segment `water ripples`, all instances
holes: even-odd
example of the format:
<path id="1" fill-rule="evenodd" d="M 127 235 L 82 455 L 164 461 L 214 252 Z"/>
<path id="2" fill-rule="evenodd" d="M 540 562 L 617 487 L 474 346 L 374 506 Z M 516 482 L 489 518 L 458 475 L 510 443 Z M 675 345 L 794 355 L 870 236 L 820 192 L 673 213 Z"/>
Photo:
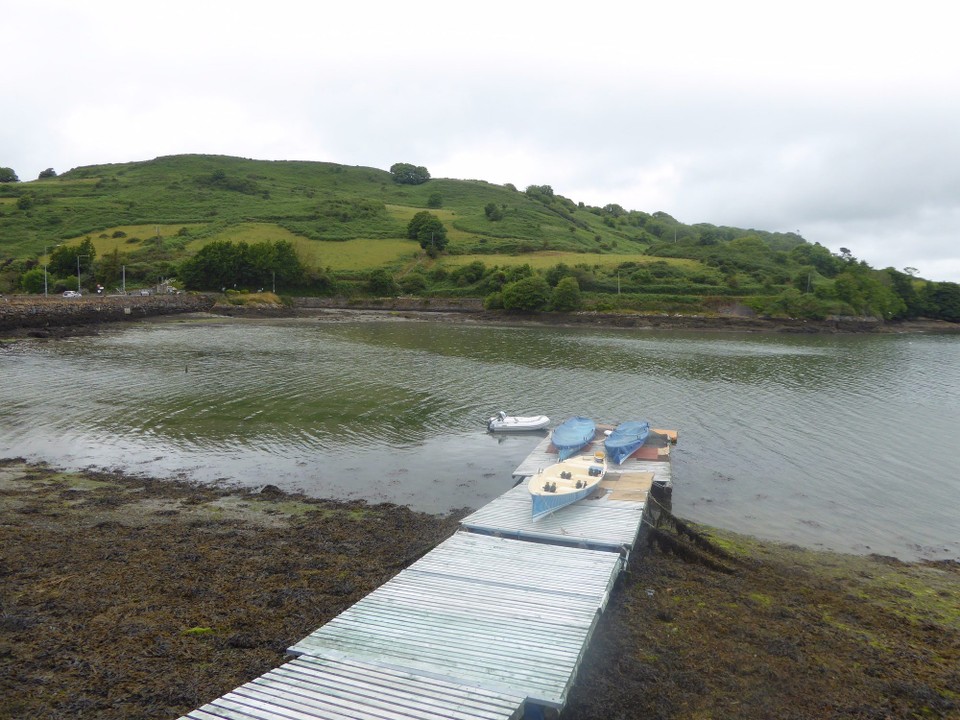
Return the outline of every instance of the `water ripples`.
<path id="1" fill-rule="evenodd" d="M 535 443 L 530 437 L 496 437 L 482 433 L 486 419 L 499 409 L 519 414 L 549 414 L 555 422 L 583 413 L 603 423 L 637 418 L 682 431 L 675 457 L 677 511 L 691 518 L 807 545 L 902 555 L 906 544 L 929 556 L 960 556 L 960 542 L 944 509 L 955 506 L 959 490 L 951 448 L 960 427 L 960 339 L 947 337 L 730 335 L 583 329 L 481 327 L 402 322 L 328 324 L 312 322 L 247 323 L 226 321 L 216 325 L 177 323 L 141 326 L 55 343 L 23 343 L 0 354 L 0 452 L 71 466 L 93 465 L 251 484 L 267 482 L 313 494 L 400 502 L 431 511 L 482 504 L 509 487 L 509 474 Z"/>

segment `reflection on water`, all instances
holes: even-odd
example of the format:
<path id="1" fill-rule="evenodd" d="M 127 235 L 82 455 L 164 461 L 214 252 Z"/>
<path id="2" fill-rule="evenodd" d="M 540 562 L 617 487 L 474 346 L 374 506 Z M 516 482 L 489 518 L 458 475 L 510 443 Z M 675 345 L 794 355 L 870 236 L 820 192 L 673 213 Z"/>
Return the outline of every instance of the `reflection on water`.
<path id="1" fill-rule="evenodd" d="M 69 467 L 95 466 L 256 486 L 267 482 L 317 495 L 399 502 L 432 512 L 482 505 L 511 486 L 510 472 L 538 441 L 534 436 L 490 436 L 483 421 L 499 408 L 518 414 L 548 414 L 556 422 L 579 413 L 603 422 L 641 418 L 682 432 L 675 454 L 675 509 L 688 518 L 811 546 L 912 557 L 959 557 L 960 540 L 952 513 L 960 492 L 951 449 L 960 424 L 960 338 L 932 336 L 791 336 L 623 330 L 487 327 L 422 322 L 180 321 L 115 329 L 99 337 L 22 344 L 0 350 L 0 455 L 30 457 Z"/>

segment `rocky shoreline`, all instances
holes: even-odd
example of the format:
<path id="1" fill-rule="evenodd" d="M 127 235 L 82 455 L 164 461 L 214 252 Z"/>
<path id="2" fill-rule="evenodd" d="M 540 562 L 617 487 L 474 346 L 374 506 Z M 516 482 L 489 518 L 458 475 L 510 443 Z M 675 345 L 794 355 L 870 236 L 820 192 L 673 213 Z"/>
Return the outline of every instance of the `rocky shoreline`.
<path id="1" fill-rule="evenodd" d="M 102 324 L 134 321 L 152 317 L 207 311 L 213 308 L 219 297 L 215 295 L 190 293 L 177 295 L 161 295 L 99 296 L 75 298 L 28 296 L 0 297 L 0 333 L 5 335 L 41 337 L 69 334 L 69 328 L 94 328 Z"/>
<path id="2" fill-rule="evenodd" d="M 282 493 L 269 486 L 250 492 L 100 472 L 67 473 L 9 458 L 0 466 L 0 718 L 175 718 L 285 662 L 284 650 L 396 574 L 455 531 L 458 514 L 431 516 L 394 505 L 331 502 Z M 952 562 L 904 564 L 892 558 L 851 556 L 802 550 L 675 521 L 652 532 L 650 547 L 638 548 L 612 594 L 572 690 L 563 720 L 627 717 L 674 718 L 960 718 L 960 564 Z"/>

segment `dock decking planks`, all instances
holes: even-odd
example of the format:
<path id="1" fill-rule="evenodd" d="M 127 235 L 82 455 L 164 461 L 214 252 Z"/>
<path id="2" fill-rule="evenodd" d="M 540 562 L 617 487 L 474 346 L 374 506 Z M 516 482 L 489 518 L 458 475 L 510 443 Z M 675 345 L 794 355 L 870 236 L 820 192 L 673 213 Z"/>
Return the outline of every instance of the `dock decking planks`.
<path id="1" fill-rule="evenodd" d="M 409 670 L 455 682 L 471 683 L 489 690 L 520 695 L 539 705 L 562 708 L 588 641 L 621 568 L 621 558 L 614 553 L 519 541 L 460 531 L 436 549 L 288 650 L 294 654 L 320 655 L 330 653 Z"/>
<path id="2" fill-rule="evenodd" d="M 288 662 L 184 716 L 179 720 L 229 720 L 272 719 L 330 720 L 351 718 L 358 720 L 517 720 L 522 716 L 524 699 L 520 696 L 493 692 L 473 686 L 424 677 L 411 673 L 352 660 L 305 656 Z"/>
<path id="3" fill-rule="evenodd" d="M 460 521 L 462 529 L 375 591 L 290 648 L 292 660 L 184 716 L 181 720 L 392 719 L 518 720 L 526 703 L 563 709 L 585 651 L 617 577 L 638 538 L 651 485 L 671 485 L 670 445 L 677 442 L 677 431 L 652 430 L 660 437 L 608 472 L 595 495 L 534 522 L 530 518 L 530 496 L 522 483 Z M 559 459 L 547 436 L 513 472 L 514 479 L 528 477 Z M 583 453 L 602 449 L 603 427 Z"/>

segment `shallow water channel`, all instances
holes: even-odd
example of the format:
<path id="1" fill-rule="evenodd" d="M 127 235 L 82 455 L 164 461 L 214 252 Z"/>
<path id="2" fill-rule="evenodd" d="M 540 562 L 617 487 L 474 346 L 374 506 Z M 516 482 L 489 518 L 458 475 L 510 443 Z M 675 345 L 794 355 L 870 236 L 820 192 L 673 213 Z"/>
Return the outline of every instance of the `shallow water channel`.
<path id="1" fill-rule="evenodd" d="M 69 468 L 95 467 L 257 487 L 267 483 L 317 496 L 397 502 L 430 512 L 482 505 L 512 486 L 511 472 L 543 436 L 486 434 L 484 420 L 501 408 L 513 414 L 548 414 L 555 423 L 578 413 L 602 422 L 648 418 L 655 427 L 680 429 L 680 442 L 674 450 L 674 510 L 683 517 L 769 538 L 843 551 L 893 555 L 904 558 L 960 558 L 960 476 L 957 443 L 960 432 L 960 337 L 929 335 L 805 335 L 487 326 L 399 320 L 334 321 L 310 319 L 264 321 L 180 318 L 111 328 L 99 336 L 24 342 L 0 348 L 0 457 L 21 456 Z"/>

